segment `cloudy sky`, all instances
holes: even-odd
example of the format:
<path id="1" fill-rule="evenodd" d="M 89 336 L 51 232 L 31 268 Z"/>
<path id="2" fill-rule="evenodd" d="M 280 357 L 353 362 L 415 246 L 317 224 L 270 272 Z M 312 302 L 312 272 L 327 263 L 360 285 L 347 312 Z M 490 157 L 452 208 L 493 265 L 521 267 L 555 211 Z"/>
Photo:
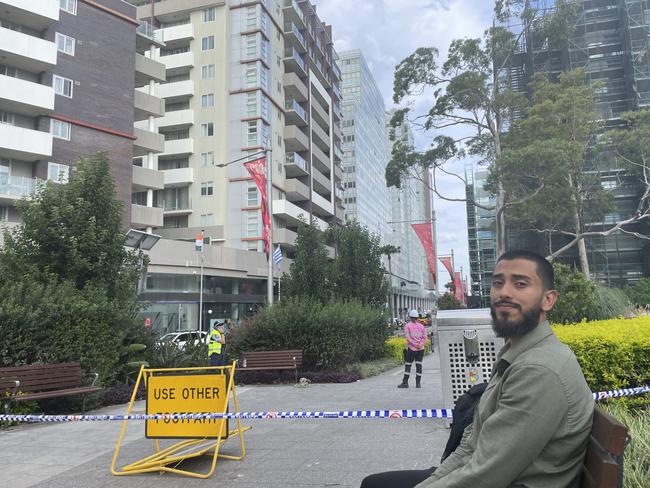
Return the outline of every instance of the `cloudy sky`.
<path id="1" fill-rule="evenodd" d="M 361 49 L 383 95 L 387 109 L 392 107 L 392 89 L 394 66 L 419 47 L 437 47 L 443 60 L 451 39 L 467 37 L 480 37 L 491 22 L 492 2 L 484 0 L 311 0 L 316 4 L 320 19 L 332 25 L 336 50 Z M 448 202 L 436 197 L 435 202 L 437 217 L 437 237 L 438 255 L 449 254 L 453 248 L 457 270 L 461 265 L 466 276 L 469 272 L 465 207 L 463 203 Z M 448 197 L 464 198 L 464 188 L 461 182 L 451 178 L 438 185 Z M 433 133 L 415 132 L 416 144 L 420 150 L 429 145 Z M 438 271 L 440 290 L 449 280 L 446 271 L 440 265 Z M 458 172 L 463 173 L 466 165 L 472 161 L 457 161 L 453 166 Z M 420 100 L 417 107 L 426 107 L 426 100 Z"/>

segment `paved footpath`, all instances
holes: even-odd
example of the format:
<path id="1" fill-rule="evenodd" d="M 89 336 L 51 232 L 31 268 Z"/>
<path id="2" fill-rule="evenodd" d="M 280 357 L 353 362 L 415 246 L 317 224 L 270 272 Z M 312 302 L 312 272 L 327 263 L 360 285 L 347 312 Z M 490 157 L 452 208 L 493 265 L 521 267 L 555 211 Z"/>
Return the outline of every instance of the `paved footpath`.
<path id="1" fill-rule="evenodd" d="M 1 485 L 7 488 L 42 487 L 54 488 L 147 487 L 181 487 L 185 488 L 214 486 L 240 488 L 329 487 L 358 487 L 363 477 L 370 473 L 395 469 L 421 469 L 438 464 L 448 433 L 443 419 L 278 419 L 274 420 L 242 420 L 243 425 L 251 425 L 253 429 L 244 433 L 247 455 L 243 461 L 219 460 L 215 474 L 206 480 L 156 473 L 117 477 L 110 475 L 110 462 L 122 422 L 85 422 L 24 425 L 0 431 L 0 459 Z M 401 380 L 402 368 L 395 368 L 375 377 L 348 384 L 313 384 L 306 388 L 297 388 L 292 385 L 244 386 L 237 389 L 240 411 L 323 411 L 430 408 L 442 408 L 441 380 L 437 353 L 424 358 L 423 388 L 396 389 Z M 122 465 L 152 453 L 152 441 L 144 439 L 143 422 L 132 422 L 127 429 L 120 458 Z M 124 414 L 126 405 L 106 408 L 93 413 Z M 238 445 L 235 438 L 225 443 L 222 452 L 236 454 Z M 194 470 L 207 470 L 208 461 L 195 461 Z M 144 413 L 144 402 L 137 402 L 135 411 Z"/>

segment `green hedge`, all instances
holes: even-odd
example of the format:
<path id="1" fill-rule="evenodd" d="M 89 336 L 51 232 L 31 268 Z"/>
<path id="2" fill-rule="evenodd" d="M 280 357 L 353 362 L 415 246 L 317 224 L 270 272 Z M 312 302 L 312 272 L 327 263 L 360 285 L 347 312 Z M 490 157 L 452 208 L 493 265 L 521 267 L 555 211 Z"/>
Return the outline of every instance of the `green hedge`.
<path id="1" fill-rule="evenodd" d="M 641 386 L 650 383 L 650 316 L 631 319 L 616 319 L 555 326 L 554 330 L 559 339 L 570 347 L 577 357 L 590 388 L 594 391 L 603 391 L 622 388 Z"/>
<path id="2" fill-rule="evenodd" d="M 384 356 L 393 358 L 401 362 L 405 361 L 404 360 L 404 350 L 407 346 L 407 340 L 403 337 L 391 337 L 386 341 L 385 345 L 385 349 Z M 431 340 L 427 339 L 425 347 L 425 355 L 430 354 L 430 341 Z"/>
<path id="3" fill-rule="evenodd" d="M 335 301 L 323 304 L 316 300 L 302 297 L 286 299 L 270 307 L 263 308 L 255 317 L 233 330 L 228 347 L 230 358 L 237 358 L 241 352 L 269 350 L 303 349 L 303 370 L 320 370 L 337 369 L 355 362 L 377 359 L 384 356 L 384 343 L 388 335 L 387 318 L 381 310 L 355 301 Z"/>

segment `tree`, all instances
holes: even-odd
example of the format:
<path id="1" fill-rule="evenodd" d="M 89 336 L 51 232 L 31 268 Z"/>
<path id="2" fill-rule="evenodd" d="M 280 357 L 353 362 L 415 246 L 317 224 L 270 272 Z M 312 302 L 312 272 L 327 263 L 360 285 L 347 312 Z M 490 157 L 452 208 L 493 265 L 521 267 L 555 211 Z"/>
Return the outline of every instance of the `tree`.
<path id="1" fill-rule="evenodd" d="M 376 306 L 384 306 L 388 291 L 388 282 L 385 277 L 385 271 L 381 263 L 382 248 L 379 237 L 357 222 L 353 221 L 340 228 L 331 227 L 328 231 L 328 239 L 337 247 L 337 257 L 333 264 L 332 281 L 334 295 L 341 299 L 358 299 L 361 303 Z"/>
<path id="2" fill-rule="evenodd" d="M 289 276 L 283 278 L 283 290 L 287 297 L 312 297 L 323 303 L 327 302 L 331 297 L 331 269 L 325 244 L 323 234 L 316 226 L 303 223 L 298 226 L 295 256 L 290 267 Z"/>
<path id="3" fill-rule="evenodd" d="M 508 196 L 521 202 L 509 211 L 508 220 L 525 230 L 530 230 L 550 235 L 557 234 L 576 236 L 584 232 L 586 223 L 601 220 L 605 214 L 613 210 L 613 196 L 602 187 L 596 164 L 592 161 L 592 171 L 586 171 L 588 154 L 591 142 L 600 125 L 597 105 L 599 84 L 587 84 L 583 69 L 560 74 L 557 84 L 542 75 L 536 75 L 531 85 L 532 103 L 521 118 L 513 122 L 508 134 L 504 136 L 502 153 L 491 168 L 491 181 L 501 183 Z M 589 278 L 589 266 L 584 239 L 577 240 L 581 271 Z"/>
<path id="4" fill-rule="evenodd" d="M 459 309 L 464 308 L 463 304 L 458 300 L 454 297 L 453 293 L 447 292 L 446 293 L 437 298 L 437 304 L 438 310 L 448 310 Z"/>
<path id="5" fill-rule="evenodd" d="M 391 160 L 385 169 L 388 186 L 399 186 L 401 177 L 406 174 L 418 178 L 416 169 L 433 169 L 431 188 L 440 198 L 451 201 L 466 201 L 448 197 L 440 192 L 436 183 L 436 176 L 440 173 L 451 175 L 464 182 L 461 176 L 451 172 L 443 165 L 455 158 L 462 158 L 468 155 L 478 158 L 481 163 L 491 165 L 501 154 L 501 138 L 513 113 L 519 112 L 526 104 L 525 94 L 513 91 L 502 81 L 521 38 L 531 29 L 552 36 L 566 37 L 568 26 L 566 19 L 572 13 L 571 2 L 556 1 L 556 14 L 539 16 L 538 10 L 531 7 L 529 1 L 500 0 L 495 3 L 495 19 L 501 21 L 514 15 L 525 25 L 518 37 L 504 27 L 494 26 L 487 30 L 483 39 L 456 39 L 449 47 L 447 60 L 439 67 L 437 60 L 439 52 L 437 48 L 420 48 L 396 66 L 394 84 L 394 102 L 399 104 L 411 97 L 433 92 L 433 102 L 428 112 L 411 120 L 424 129 L 438 131 L 430 148 L 422 153 L 402 142 L 396 142 L 393 147 Z M 496 206 L 490 209 L 496 212 L 497 256 L 505 251 L 505 210 L 519 202 L 509 198 L 500 180 L 495 182 Z M 395 112 L 391 122 L 393 127 L 403 124 L 411 109 L 405 108 Z M 474 202 L 468 202 L 478 207 L 486 208 Z"/>
<path id="6" fill-rule="evenodd" d="M 626 288 L 626 292 L 627 294 L 634 304 L 640 307 L 646 307 L 650 305 L 650 277 L 640 279 L 633 287 Z"/>
<path id="7" fill-rule="evenodd" d="M 392 301 L 391 297 L 392 293 L 392 278 L 393 276 L 392 271 L 391 258 L 392 254 L 396 254 L 401 252 L 400 247 L 392 245 L 385 245 L 380 248 L 381 255 L 386 255 L 388 260 L 389 287 L 388 288 L 388 302 L 391 319 L 391 321 L 395 314 L 392 308 Z"/>
<path id="8" fill-rule="evenodd" d="M 4 246 L 0 251 L 0 274 L 3 278 L 0 288 L 0 361 L 4 366 L 44 362 L 80 361 L 85 369 L 99 372 L 103 382 L 109 382 L 120 374 L 120 350 L 125 343 L 142 339 L 145 330 L 136 323 L 135 314 L 139 307 L 136 291 L 139 274 L 138 256 L 124 249 L 126 236 L 121 228 L 121 202 L 116 199 L 106 155 L 101 153 L 89 159 L 80 161 L 68 184 L 60 185 L 49 182 L 37 191 L 30 200 L 21 201 L 18 206 L 23 216 L 23 225 L 4 235 Z"/>

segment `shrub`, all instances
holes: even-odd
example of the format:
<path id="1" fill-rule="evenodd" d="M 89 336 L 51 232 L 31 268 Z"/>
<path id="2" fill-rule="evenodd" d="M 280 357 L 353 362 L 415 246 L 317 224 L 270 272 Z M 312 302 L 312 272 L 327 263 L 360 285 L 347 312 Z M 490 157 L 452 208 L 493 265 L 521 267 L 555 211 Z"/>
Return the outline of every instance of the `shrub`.
<path id="1" fill-rule="evenodd" d="M 580 272 L 560 263 L 554 262 L 553 266 L 555 274 L 555 287 L 558 293 L 558 300 L 553 309 L 549 314 L 549 320 L 554 323 L 570 323 L 579 322 L 584 319 L 589 320 L 593 318 L 594 311 L 598 309 L 598 298 L 596 294 L 596 285 L 588 279 Z"/>
<path id="2" fill-rule="evenodd" d="M 235 380 L 239 384 L 253 384 L 257 383 L 265 384 L 296 383 L 295 371 L 253 371 L 247 372 L 237 371 Z M 319 371 L 315 372 L 298 372 L 298 378 L 306 378 L 312 383 L 350 383 L 361 379 L 361 375 L 357 372 L 350 371 L 346 372 L 334 371 Z"/>
<path id="3" fill-rule="evenodd" d="M 600 285 L 596 285 L 597 305 L 590 318 L 592 320 L 605 320 L 623 316 L 626 312 L 632 308 L 632 303 L 629 298 L 623 290 L 618 288 L 611 288 Z"/>
<path id="4" fill-rule="evenodd" d="M 643 278 L 632 287 L 626 289 L 627 294 L 632 301 L 633 301 L 635 305 L 642 307 L 650 305 L 650 277 L 645 277 L 647 278 Z"/>
<path id="5" fill-rule="evenodd" d="M 559 326 L 554 326 L 555 332 L 560 340 L 569 346 L 577 356 L 588 384 L 592 391 L 603 391 L 644 385 L 650 381 L 650 317 L 640 317 L 633 319 L 616 319 Z"/>
<path id="6" fill-rule="evenodd" d="M 453 293 L 447 292 L 439 297 L 436 302 L 439 310 L 448 310 L 459 309 L 464 308 L 462 303 L 454 297 Z"/>
<path id="7" fill-rule="evenodd" d="M 109 387 L 102 391 L 99 402 L 101 406 L 106 406 L 124 404 L 129 402 L 133 393 L 134 385 L 116 384 L 116 385 Z M 136 396 L 136 400 L 143 400 L 146 396 L 146 389 L 141 382 Z"/>
<path id="8" fill-rule="evenodd" d="M 401 363 L 404 362 L 404 350 L 407 346 L 407 340 L 403 337 L 391 337 L 386 341 L 385 346 L 385 351 L 384 355 L 395 359 Z M 430 341 L 428 338 L 425 345 L 425 355 L 430 354 Z"/>
<path id="9" fill-rule="evenodd" d="M 315 299 L 305 298 L 291 298 L 263 309 L 249 321 L 234 329 L 230 338 L 229 351 L 231 358 L 237 358 L 242 352 L 268 350 L 303 349 L 303 368 L 307 370 L 325 370 L 338 369 L 353 362 L 369 360 L 382 357 L 384 353 L 384 342 L 388 335 L 387 320 L 381 310 L 362 304 L 357 301 L 335 301 L 324 304 Z"/>

